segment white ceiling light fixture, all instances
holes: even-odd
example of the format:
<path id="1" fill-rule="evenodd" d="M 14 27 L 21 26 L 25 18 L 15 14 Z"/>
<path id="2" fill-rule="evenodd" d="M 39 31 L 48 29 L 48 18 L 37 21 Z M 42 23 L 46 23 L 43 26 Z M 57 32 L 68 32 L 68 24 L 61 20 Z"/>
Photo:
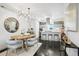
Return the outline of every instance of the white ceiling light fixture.
<path id="1" fill-rule="evenodd" d="M 28 8 L 28 15 L 27 16 L 29 24 L 29 25 L 30 30 L 32 25 L 31 24 L 31 19 L 30 12 L 30 8 Z"/>
<path id="2" fill-rule="evenodd" d="M 29 15 L 27 13 L 21 10 L 18 11 L 18 16 L 21 17 L 27 18 L 26 17 Z"/>

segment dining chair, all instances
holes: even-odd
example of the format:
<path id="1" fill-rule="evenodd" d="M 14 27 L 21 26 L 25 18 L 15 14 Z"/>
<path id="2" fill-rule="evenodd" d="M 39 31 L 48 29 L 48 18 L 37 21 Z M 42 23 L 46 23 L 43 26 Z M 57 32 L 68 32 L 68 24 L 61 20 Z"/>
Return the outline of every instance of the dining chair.
<path id="1" fill-rule="evenodd" d="M 38 43 L 38 38 L 36 37 L 32 38 L 31 38 L 27 40 L 26 39 L 25 45 L 26 43 L 27 47 L 33 46 L 34 44 Z"/>
<path id="2" fill-rule="evenodd" d="M 22 47 L 22 45 L 23 45 L 21 40 L 8 40 L 6 43 L 6 44 L 8 48 L 7 52 L 6 53 L 6 57 L 8 55 L 8 51 L 11 50 L 15 51 L 16 55 L 17 53 L 17 48 Z"/>

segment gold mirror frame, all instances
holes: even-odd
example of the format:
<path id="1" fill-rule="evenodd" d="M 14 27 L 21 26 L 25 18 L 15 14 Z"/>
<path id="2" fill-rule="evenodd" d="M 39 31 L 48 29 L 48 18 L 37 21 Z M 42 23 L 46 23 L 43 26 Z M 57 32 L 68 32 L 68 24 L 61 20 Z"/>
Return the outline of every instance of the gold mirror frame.
<path id="1" fill-rule="evenodd" d="M 13 33 L 17 31 L 19 27 L 19 23 L 16 18 L 12 17 L 9 17 L 5 19 L 4 24 L 5 29 L 10 33 Z"/>

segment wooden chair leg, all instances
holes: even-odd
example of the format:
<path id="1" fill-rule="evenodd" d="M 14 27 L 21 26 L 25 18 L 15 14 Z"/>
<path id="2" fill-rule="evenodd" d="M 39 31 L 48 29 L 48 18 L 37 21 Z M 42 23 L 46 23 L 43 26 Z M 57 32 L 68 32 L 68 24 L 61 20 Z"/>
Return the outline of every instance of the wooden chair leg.
<path id="1" fill-rule="evenodd" d="M 23 50 L 23 45 L 22 48 Z"/>
<path id="2" fill-rule="evenodd" d="M 8 54 L 8 49 L 6 52 L 6 57 Z"/>
<path id="3" fill-rule="evenodd" d="M 15 49 L 15 53 L 17 56 L 17 49 Z"/>

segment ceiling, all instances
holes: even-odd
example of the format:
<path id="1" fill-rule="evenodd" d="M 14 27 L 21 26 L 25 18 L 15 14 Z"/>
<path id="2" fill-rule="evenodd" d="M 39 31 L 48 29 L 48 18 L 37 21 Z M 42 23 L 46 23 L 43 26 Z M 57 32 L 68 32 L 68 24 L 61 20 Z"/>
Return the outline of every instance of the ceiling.
<path id="1" fill-rule="evenodd" d="M 68 4 L 66 3 L 8 3 L 4 4 L 6 3 L 2 4 L 4 3 L 0 4 L 0 5 L 4 5 L 5 6 L 10 10 L 12 10 L 12 12 L 15 12 L 19 10 L 24 11 L 22 12 L 27 13 L 28 9 L 27 11 L 27 8 L 30 8 L 31 15 L 41 17 L 52 17 L 54 19 L 55 18 L 62 17 L 64 14 L 64 12 Z"/>

